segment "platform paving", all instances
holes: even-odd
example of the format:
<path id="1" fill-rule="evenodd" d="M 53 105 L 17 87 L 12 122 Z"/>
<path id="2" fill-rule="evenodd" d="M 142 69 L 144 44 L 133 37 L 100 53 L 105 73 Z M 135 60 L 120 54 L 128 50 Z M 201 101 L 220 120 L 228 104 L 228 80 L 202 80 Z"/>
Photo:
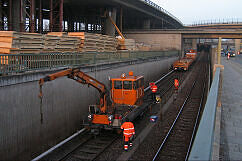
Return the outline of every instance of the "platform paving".
<path id="1" fill-rule="evenodd" d="M 221 126 L 220 149 L 220 160 L 242 160 L 242 55 L 240 55 L 227 61 L 225 57 L 222 57 L 222 63 L 224 66 L 222 90 L 222 94 L 221 98 L 222 98 Z"/>

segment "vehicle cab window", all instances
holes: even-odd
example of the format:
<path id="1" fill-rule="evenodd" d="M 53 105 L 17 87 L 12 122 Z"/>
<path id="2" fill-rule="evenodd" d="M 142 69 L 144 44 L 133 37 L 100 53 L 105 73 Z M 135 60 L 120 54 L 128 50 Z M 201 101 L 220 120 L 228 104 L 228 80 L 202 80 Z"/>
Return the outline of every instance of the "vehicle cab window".
<path id="1" fill-rule="evenodd" d="M 136 81 L 134 81 L 133 84 L 133 89 L 135 90 L 139 88 L 138 86 L 138 82 Z"/>
<path id="2" fill-rule="evenodd" d="M 123 89 L 132 90 L 132 81 L 123 81 Z"/>
<path id="3" fill-rule="evenodd" d="M 114 81 L 114 88 L 117 89 L 122 89 L 122 81 Z"/>

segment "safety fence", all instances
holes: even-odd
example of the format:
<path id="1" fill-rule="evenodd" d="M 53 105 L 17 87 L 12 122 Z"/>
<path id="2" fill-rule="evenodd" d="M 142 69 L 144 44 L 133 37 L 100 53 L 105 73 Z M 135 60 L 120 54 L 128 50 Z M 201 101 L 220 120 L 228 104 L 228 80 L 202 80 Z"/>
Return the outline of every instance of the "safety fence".
<path id="1" fill-rule="evenodd" d="M 118 52 L 102 53 L 98 52 L 82 53 L 53 53 L 31 54 L 0 54 L 0 75 L 5 75 L 9 74 L 35 70 L 47 69 L 61 67 L 67 67 L 84 66 L 89 65 L 115 62 L 119 62 L 133 60 L 143 59 L 147 59 L 159 57 L 178 56 L 179 51 L 154 51 L 138 52 L 134 52 L 128 51 L 130 52 Z"/>

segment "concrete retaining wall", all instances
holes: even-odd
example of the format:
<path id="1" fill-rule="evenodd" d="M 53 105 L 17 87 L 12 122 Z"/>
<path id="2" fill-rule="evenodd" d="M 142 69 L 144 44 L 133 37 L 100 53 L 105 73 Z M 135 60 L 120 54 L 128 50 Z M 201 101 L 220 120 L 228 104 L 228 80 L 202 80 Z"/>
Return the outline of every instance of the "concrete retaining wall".
<path id="1" fill-rule="evenodd" d="M 99 93 L 93 88 L 78 83 L 73 80 L 63 77 L 47 83 L 43 85 L 43 100 L 42 104 L 43 114 L 43 124 L 41 124 L 40 117 L 40 100 L 38 96 L 39 91 L 38 80 L 48 73 L 44 72 L 40 73 L 35 73 L 25 74 L 18 76 L 1 77 L 0 84 L 0 156 L 0 160 L 28 160 L 35 157 L 69 136 L 79 129 L 83 118 L 87 117 L 88 105 L 98 103 Z M 124 72 L 128 73 L 132 69 L 135 75 L 145 75 L 145 85 L 148 86 L 148 82 L 156 80 L 164 73 L 167 73 L 171 63 L 178 58 L 176 57 L 172 57 L 170 58 L 163 58 L 159 60 L 155 60 L 136 64 L 131 62 L 122 64 L 122 66 L 116 67 L 113 64 L 108 67 L 102 68 L 95 67 L 83 69 L 83 71 L 99 80 L 108 86 L 109 84 L 108 77 L 118 77 Z"/>

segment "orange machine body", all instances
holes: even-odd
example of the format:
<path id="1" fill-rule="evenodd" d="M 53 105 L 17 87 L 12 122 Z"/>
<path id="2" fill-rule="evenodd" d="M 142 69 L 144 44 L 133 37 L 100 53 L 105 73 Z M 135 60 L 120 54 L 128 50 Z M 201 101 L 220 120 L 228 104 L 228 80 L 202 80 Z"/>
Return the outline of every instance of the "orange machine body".
<path id="1" fill-rule="evenodd" d="M 191 59 L 195 60 L 193 59 L 196 59 L 197 53 L 196 51 L 191 49 L 190 51 L 186 53 L 185 58 Z"/>
<path id="2" fill-rule="evenodd" d="M 125 74 L 122 74 L 120 78 L 112 78 L 111 81 L 111 97 L 113 101 L 114 104 L 127 105 L 140 105 L 143 103 L 144 91 L 144 77 L 142 76 L 134 76 L 132 72 L 131 71 L 127 77 Z"/>
<path id="3" fill-rule="evenodd" d="M 179 60 L 178 60 L 173 63 L 173 69 L 176 70 L 184 70 L 184 71 L 188 70 L 193 61 L 193 59 L 184 58 Z"/>

